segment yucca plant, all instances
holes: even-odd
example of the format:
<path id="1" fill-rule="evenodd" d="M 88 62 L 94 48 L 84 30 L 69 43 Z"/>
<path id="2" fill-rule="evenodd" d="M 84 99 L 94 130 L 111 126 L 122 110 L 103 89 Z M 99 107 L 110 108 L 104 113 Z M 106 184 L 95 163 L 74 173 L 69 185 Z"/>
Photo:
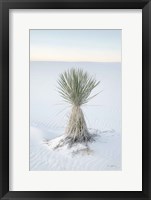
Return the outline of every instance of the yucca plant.
<path id="1" fill-rule="evenodd" d="M 82 143 L 83 142 L 87 142 L 92 140 L 92 138 L 88 130 L 85 120 L 83 112 L 81 108 L 81 106 L 85 104 L 90 100 L 96 96 L 97 94 L 90 96 L 90 95 L 92 91 L 100 82 L 95 80 L 96 79 L 92 77 L 86 72 L 85 72 L 81 69 L 72 68 L 59 75 L 60 76 L 58 82 L 58 91 L 63 99 L 72 106 L 71 113 L 69 117 L 69 121 L 65 131 L 66 137 L 66 141 L 67 141 L 71 144 L 78 142 Z"/>

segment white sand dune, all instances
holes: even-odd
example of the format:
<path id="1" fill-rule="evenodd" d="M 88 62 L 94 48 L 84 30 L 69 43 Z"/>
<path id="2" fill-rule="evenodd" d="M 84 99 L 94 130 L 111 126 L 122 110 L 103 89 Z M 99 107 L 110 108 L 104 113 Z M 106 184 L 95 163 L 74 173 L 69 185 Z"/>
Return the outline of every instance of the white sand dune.
<path id="1" fill-rule="evenodd" d="M 122 133 L 121 126 L 122 114 L 121 95 L 122 97 L 121 82 L 121 63 L 78 62 L 34 62 L 36 61 L 30 63 L 30 170 L 45 171 L 52 171 L 63 170 L 67 171 L 76 170 L 74 171 L 83 170 L 121 170 L 121 137 Z M 86 147 L 82 145 L 77 145 L 70 149 L 65 146 L 61 148 L 54 150 L 54 148 L 60 139 L 60 136 L 63 135 L 65 127 L 66 127 L 69 119 L 69 115 L 71 111 L 71 106 L 62 101 L 62 99 L 59 95 L 57 89 L 57 81 L 60 73 L 69 68 L 75 66 L 95 76 L 96 80 L 102 81 L 91 95 L 98 93 L 103 90 L 98 96 L 85 105 L 81 107 L 84 114 L 87 126 L 100 130 L 108 130 L 115 129 L 116 131 L 111 131 L 101 132 L 99 137 L 97 137 L 95 142 L 89 144 L 89 150 L 87 153 Z M 49 145 L 42 140 L 49 141 L 50 139 Z"/>
<path id="2" fill-rule="evenodd" d="M 35 171 L 91 171 L 104 170 L 108 171 L 121 170 L 121 134 L 120 134 L 113 130 L 109 131 L 104 131 L 100 132 L 95 130 L 89 130 L 93 133 L 97 133 L 98 136 L 96 137 L 94 142 L 88 144 L 88 146 L 81 144 L 77 144 L 70 148 L 66 145 L 56 149 L 55 148 L 59 142 L 64 136 L 59 136 L 57 132 L 57 134 L 50 131 L 47 132 L 38 128 L 32 127 L 30 129 L 30 170 Z"/>

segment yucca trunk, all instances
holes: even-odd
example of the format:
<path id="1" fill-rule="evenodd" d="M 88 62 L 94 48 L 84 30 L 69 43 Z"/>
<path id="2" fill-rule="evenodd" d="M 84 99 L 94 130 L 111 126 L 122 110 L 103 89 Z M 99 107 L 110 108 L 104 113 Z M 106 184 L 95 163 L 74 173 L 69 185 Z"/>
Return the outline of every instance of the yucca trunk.
<path id="1" fill-rule="evenodd" d="M 72 108 L 71 113 L 69 119 L 69 120 L 65 133 L 70 141 L 74 143 L 75 142 L 85 142 L 90 141 L 91 138 L 89 133 L 88 130 L 85 120 L 83 112 L 81 108 L 79 107 L 81 106 L 75 106 L 75 104 Z"/>

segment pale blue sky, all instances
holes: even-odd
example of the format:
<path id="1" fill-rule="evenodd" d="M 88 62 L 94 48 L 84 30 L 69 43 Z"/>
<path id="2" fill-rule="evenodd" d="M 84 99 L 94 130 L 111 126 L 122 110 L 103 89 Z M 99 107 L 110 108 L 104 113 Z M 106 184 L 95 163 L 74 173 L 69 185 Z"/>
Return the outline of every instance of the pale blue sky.
<path id="1" fill-rule="evenodd" d="M 30 30 L 30 60 L 33 61 L 71 61 L 104 62 L 121 62 L 121 34 L 122 34 L 121 30 Z"/>

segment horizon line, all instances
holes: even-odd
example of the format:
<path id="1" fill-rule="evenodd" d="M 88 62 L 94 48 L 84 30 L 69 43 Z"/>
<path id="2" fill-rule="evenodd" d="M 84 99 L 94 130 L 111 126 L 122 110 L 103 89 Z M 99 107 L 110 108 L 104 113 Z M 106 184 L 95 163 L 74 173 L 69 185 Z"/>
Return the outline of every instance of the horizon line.
<path id="1" fill-rule="evenodd" d="M 95 63 L 93 62 L 98 63 L 120 63 L 123 61 L 64 61 L 58 60 L 60 61 L 52 60 L 30 60 L 30 62 L 91 62 Z"/>

